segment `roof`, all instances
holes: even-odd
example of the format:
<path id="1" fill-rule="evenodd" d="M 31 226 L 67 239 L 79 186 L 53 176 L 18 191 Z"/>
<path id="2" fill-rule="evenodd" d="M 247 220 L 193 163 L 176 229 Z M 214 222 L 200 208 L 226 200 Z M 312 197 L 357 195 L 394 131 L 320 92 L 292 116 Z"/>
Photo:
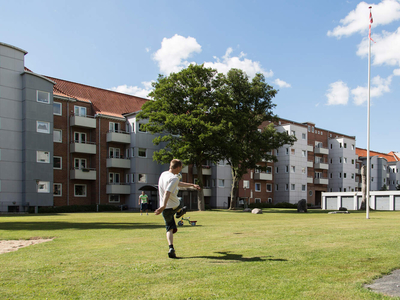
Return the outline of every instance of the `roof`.
<path id="1" fill-rule="evenodd" d="M 370 157 L 373 156 L 378 156 L 384 158 L 389 162 L 394 162 L 400 160 L 399 158 L 393 151 L 387 154 L 374 151 L 370 151 Z M 367 151 L 366 149 L 358 148 L 356 146 L 356 154 L 360 157 L 367 157 Z"/>
<path id="2" fill-rule="evenodd" d="M 45 76 L 56 83 L 54 86 L 53 93 L 55 95 L 72 98 L 83 102 L 92 103 L 94 109 L 97 114 L 100 114 L 123 118 L 123 114 L 129 113 L 141 110 L 142 105 L 149 100 L 147 99 L 125 94 L 90 86 L 60 79 L 52 77 Z"/>

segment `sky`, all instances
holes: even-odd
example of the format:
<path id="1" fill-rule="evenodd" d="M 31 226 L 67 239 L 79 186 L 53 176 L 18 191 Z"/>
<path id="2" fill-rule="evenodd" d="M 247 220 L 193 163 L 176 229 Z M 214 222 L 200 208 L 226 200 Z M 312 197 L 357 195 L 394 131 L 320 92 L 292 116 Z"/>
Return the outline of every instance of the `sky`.
<path id="1" fill-rule="evenodd" d="M 159 74 L 168 75 L 172 72 L 178 72 L 193 62 L 214 68 L 223 73 L 232 68 L 241 68 L 251 78 L 257 73 L 265 74 L 266 82 L 279 91 L 273 101 L 277 105 L 274 111 L 279 117 L 301 123 L 314 122 L 316 127 L 356 137 L 356 147 L 367 149 L 368 69 L 368 33 L 370 21 L 370 5 L 373 18 L 371 29 L 370 133 L 370 150 L 386 153 L 391 151 L 400 152 L 400 139 L 395 132 L 399 125 L 398 112 L 400 105 L 400 0 L 386 0 L 371 2 L 344 0 L 227 0 L 152 0 L 148 1 L 124 0 L 107 1 L 103 0 L 57 0 L 0 0 L 0 42 L 12 45 L 27 51 L 24 65 L 36 73 L 88 85 L 144 97 L 151 91 L 151 82 L 156 81 Z"/>

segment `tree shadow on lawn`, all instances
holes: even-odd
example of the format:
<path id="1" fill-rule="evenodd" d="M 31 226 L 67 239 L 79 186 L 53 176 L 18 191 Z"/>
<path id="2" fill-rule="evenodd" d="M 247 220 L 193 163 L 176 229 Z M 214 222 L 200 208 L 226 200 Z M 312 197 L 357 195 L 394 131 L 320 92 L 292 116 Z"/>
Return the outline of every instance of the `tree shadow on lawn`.
<path id="1" fill-rule="evenodd" d="M 152 229 L 165 228 L 164 224 L 138 223 L 115 223 L 93 222 L 84 223 L 80 222 L 5 222 L 0 224 L 0 230 L 16 231 L 23 230 L 37 231 L 44 230 L 61 230 L 70 229 L 85 230 L 108 229 L 126 230 L 139 229 Z"/>
<path id="2" fill-rule="evenodd" d="M 240 254 L 234 254 L 229 251 L 225 251 L 227 252 L 215 252 L 213 253 L 224 255 L 222 256 L 203 256 L 183 257 L 179 257 L 179 259 L 203 258 L 208 259 L 223 260 L 227 261 L 246 262 L 252 262 L 273 261 L 287 261 L 287 259 L 275 259 L 270 256 L 251 257 L 247 258 L 242 256 L 244 255 Z"/>

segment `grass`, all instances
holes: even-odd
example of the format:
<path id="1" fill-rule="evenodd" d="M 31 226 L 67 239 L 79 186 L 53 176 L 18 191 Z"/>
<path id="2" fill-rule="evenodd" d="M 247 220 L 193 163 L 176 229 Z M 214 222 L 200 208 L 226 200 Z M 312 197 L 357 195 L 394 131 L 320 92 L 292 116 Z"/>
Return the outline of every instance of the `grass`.
<path id="1" fill-rule="evenodd" d="M 179 259 L 174 260 L 167 257 L 168 249 L 162 217 L 123 212 L 40 215 L 4 215 L 0 217 L 0 239 L 28 239 L 32 237 L 55 237 L 53 241 L 23 248 L 17 251 L 0 255 L 0 299 L 392 299 L 362 288 L 363 284 L 400 267 L 400 212 L 370 212 L 370 219 L 366 220 L 365 213 L 329 214 L 325 211 L 309 210 L 308 214 L 297 214 L 294 210 L 276 209 L 265 209 L 263 215 L 226 211 L 188 212 L 191 220 L 197 220 L 197 226 L 190 226 L 186 221 L 176 234 L 174 243 Z"/>

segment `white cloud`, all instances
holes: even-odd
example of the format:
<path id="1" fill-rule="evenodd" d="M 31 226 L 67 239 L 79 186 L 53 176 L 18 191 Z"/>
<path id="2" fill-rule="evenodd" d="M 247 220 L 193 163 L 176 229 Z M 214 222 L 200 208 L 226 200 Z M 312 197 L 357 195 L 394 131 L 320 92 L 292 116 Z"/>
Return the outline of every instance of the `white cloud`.
<path id="1" fill-rule="evenodd" d="M 393 71 L 393 75 L 396 76 L 400 76 L 400 69 L 396 69 Z"/>
<path id="2" fill-rule="evenodd" d="M 330 86 L 326 95 L 328 99 L 327 105 L 347 105 L 349 97 L 349 89 L 347 85 L 347 84 L 342 81 L 339 81 L 332 83 L 328 86 Z"/>
<path id="3" fill-rule="evenodd" d="M 186 67 L 190 64 L 187 60 L 193 53 L 201 53 L 201 46 L 197 42 L 195 38 L 190 37 L 190 36 L 186 38 L 177 34 L 176 34 L 171 38 L 164 38 L 161 44 L 161 48 L 153 55 L 153 59 L 158 62 L 159 67 L 161 73 L 168 75 L 173 72 L 175 73 Z"/>
<path id="4" fill-rule="evenodd" d="M 218 57 L 214 57 L 215 62 L 205 62 L 204 65 L 206 67 L 210 67 L 218 70 L 218 72 L 226 74 L 230 69 L 234 68 L 243 70 L 251 79 L 258 73 L 262 73 L 266 77 L 273 77 L 273 70 L 265 71 L 261 66 L 260 62 L 253 61 L 244 57 L 247 55 L 241 52 L 239 56 L 231 56 L 233 50 L 232 48 L 228 48 L 221 61 Z"/>
<path id="5" fill-rule="evenodd" d="M 389 78 L 384 79 L 379 76 L 374 77 L 371 81 L 370 93 L 370 97 L 373 98 L 379 97 L 383 95 L 385 93 L 390 92 L 390 86 L 392 79 L 393 75 L 391 75 L 387 77 Z M 358 87 L 352 90 L 351 93 L 353 97 L 354 103 L 357 105 L 362 105 L 363 103 L 368 101 L 368 87 L 362 87 L 358 86 Z"/>
<path id="6" fill-rule="evenodd" d="M 273 82 L 281 88 L 288 88 L 292 86 L 288 83 L 282 80 L 280 80 L 279 78 L 277 79 Z"/>
<path id="7" fill-rule="evenodd" d="M 373 58 L 373 65 L 382 65 L 384 64 L 392 66 L 400 66 L 400 26 L 395 32 L 391 33 L 382 30 L 382 34 L 378 34 L 372 36 L 375 42 L 371 46 L 371 54 Z M 365 57 L 368 56 L 368 40 L 366 37 L 358 46 L 357 55 L 361 57 Z"/>
<path id="8" fill-rule="evenodd" d="M 357 5 L 356 9 L 350 12 L 344 19 L 340 20 L 341 25 L 335 27 L 332 31 L 328 31 L 327 36 L 333 36 L 339 38 L 343 36 L 349 36 L 355 33 L 367 33 L 369 26 L 369 6 L 372 6 L 373 23 L 372 27 L 388 24 L 396 20 L 400 19 L 400 2 L 397 0 L 383 0 L 382 2 L 376 5 L 374 4 L 369 4 L 365 2 L 361 2 Z"/>
<path id="9" fill-rule="evenodd" d="M 150 52 L 151 48 L 147 47 L 145 48 L 146 52 Z"/>
<path id="10" fill-rule="evenodd" d="M 142 82 L 144 88 L 142 88 L 135 86 L 120 85 L 120 86 L 110 88 L 110 90 L 117 92 L 136 96 L 138 97 L 149 98 L 148 95 L 152 90 L 152 81 L 148 82 Z"/>

